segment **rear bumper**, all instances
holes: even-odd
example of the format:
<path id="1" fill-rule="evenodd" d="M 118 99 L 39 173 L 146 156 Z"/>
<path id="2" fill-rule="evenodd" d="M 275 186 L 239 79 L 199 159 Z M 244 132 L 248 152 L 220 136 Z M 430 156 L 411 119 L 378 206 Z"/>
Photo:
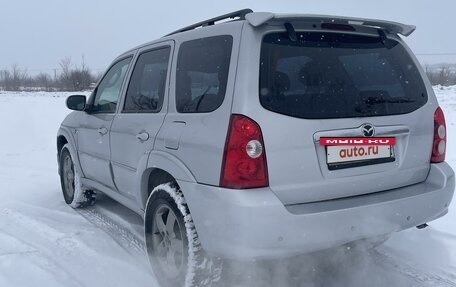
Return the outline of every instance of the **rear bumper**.
<path id="1" fill-rule="evenodd" d="M 284 206 L 269 188 L 246 190 L 233 190 L 179 181 L 179 183 L 187 202 L 203 247 L 208 253 L 232 259 L 271 258 L 285 257 L 332 247 L 360 239 L 382 235 L 416 226 L 438 218 L 446 214 L 454 192 L 455 184 L 454 172 L 447 163 L 432 164 L 426 181 L 419 184 L 378 193 L 342 199 L 312 203 Z"/>

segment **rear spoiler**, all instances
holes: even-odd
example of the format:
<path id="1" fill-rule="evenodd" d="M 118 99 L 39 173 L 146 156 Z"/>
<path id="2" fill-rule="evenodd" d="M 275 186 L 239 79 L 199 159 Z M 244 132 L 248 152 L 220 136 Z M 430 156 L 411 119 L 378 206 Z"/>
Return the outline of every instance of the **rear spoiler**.
<path id="1" fill-rule="evenodd" d="M 416 27 L 412 25 L 408 25 L 396 22 L 380 20 L 346 17 L 322 15 L 300 14 L 276 14 L 269 12 L 253 12 L 245 15 L 245 18 L 249 24 L 255 27 L 258 27 L 268 22 L 273 22 L 274 20 L 282 22 L 297 21 L 303 22 L 345 24 L 356 26 L 355 25 L 372 27 L 381 29 L 388 33 L 400 34 L 404 36 L 409 36 L 415 31 Z"/>

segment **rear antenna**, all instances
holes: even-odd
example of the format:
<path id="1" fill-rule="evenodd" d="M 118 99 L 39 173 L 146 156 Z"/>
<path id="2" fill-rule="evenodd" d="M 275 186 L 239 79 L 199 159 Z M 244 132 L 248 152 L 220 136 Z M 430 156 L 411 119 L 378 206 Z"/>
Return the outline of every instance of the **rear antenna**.
<path id="1" fill-rule="evenodd" d="M 297 41 L 297 37 L 296 32 L 292 24 L 288 22 L 287 21 L 284 25 L 287 31 L 289 39 L 293 42 L 295 42 Z"/>

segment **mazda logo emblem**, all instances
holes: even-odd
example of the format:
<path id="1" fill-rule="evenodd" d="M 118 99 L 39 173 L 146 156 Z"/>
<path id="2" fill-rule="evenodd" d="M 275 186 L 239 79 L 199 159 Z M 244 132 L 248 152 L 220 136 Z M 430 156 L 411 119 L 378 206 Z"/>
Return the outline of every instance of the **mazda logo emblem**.
<path id="1" fill-rule="evenodd" d="M 375 134 L 375 130 L 373 126 L 374 125 L 368 124 L 364 124 L 362 127 L 362 132 L 365 137 L 373 137 Z"/>

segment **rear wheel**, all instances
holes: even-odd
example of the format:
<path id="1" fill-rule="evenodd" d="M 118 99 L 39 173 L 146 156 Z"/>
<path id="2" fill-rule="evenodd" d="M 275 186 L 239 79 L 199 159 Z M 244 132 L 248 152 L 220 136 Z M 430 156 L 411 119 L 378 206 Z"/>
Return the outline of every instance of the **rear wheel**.
<path id="1" fill-rule="evenodd" d="M 222 267 L 222 259 L 208 256 L 201 247 L 192 218 L 189 212 L 181 191 L 169 183 L 156 187 L 152 192 L 147 203 L 145 218 L 145 234 L 147 251 L 151 267 L 160 285 L 165 287 L 182 287 L 211 286 L 220 279 Z"/>
<path id="2" fill-rule="evenodd" d="M 81 184 L 79 172 L 75 166 L 68 144 L 63 146 L 63 147 L 60 153 L 59 164 L 61 185 L 64 198 L 66 203 L 74 208 L 85 207 L 85 206 L 94 204 L 96 195 L 94 191 L 84 189 Z"/>

